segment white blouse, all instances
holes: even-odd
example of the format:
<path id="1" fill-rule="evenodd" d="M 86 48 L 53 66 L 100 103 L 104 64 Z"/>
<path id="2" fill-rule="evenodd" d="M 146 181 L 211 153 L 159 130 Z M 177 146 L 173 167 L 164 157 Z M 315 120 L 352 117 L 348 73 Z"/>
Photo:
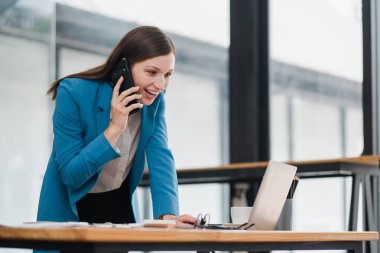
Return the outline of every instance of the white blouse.
<path id="1" fill-rule="evenodd" d="M 128 175 L 132 166 L 134 158 L 137 148 L 140 136 L 141 114 L 140 110 L 135 113 L 129 116 L 127 125 L 126 129 L 119 138 L 116 144 L 115 149 L 122 155 L 118 158 L 110 161 L 104 165 L 96 183 L 89 193 L 99 193 L 109 191 L 120 188 L 121 185 Z"/>

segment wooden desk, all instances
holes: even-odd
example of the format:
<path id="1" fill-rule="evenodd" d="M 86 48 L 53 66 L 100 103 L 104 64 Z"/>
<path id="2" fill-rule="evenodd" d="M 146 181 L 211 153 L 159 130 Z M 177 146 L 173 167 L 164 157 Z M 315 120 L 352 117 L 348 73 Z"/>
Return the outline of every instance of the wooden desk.
<path id="1" fill-rule="evenodd" d="M 308 178 L 339 177 L 345 177 L 349 176 L 353 177 L 348 229 L 350 231 L 356 231 L 358 222 L 358 206 L 362 204 L 364 208 L 364 230 L 379 231 L 380 227 L 379 174 L 379 164 L 380 156 L 359 156 L 361 157 L 305 161 L 292 161 L 287 163 L 297 166 L 297 175 L 303 179 Z M 250 183 L 250 190 L 247 194 L 248 204 L 252 205 L 258 190 L 263 175 L 268 162 L 252 162 L 248 163 L 240 163 L 204 168 L 178 169 L 177 173 L 179 184 L 218 183 L 230 183 L 231 200 L 234 195 L 236 183 L 245 182 Z M 145 173 L 141 186 L 145 186 L 149 185 L 148 173 Z M 372 249 L 367 251 L 377 252 L 377 244 L 371 244 Z M 361 186 L 363 194 L 362 203 L 359 202 L 359 194 Z M 225 205 L 230 207 L 230 204 Z"/>
<path id="2" fill-rule="evenodd" d="M 378 232 L 297 232 L 275 231 L 236 231 L 214 230 L 176 229 L 159 229 L 137 228 L 131 229 L 117 228 L 18 228 L 0 226 L 0 247 L 13 248 L 25 248 L 61 250 L 66 253 L 83 252 L 119 252 L 132 250 L 147 251 L 165 251 L 172 250 L 201 251 L 222 250 L 226 251 L 239 250 L 253 251 L 264 250 L 299 250 L 346 249 L 361 253 L 363 249 L 363 242 L 378 240 Z"/>

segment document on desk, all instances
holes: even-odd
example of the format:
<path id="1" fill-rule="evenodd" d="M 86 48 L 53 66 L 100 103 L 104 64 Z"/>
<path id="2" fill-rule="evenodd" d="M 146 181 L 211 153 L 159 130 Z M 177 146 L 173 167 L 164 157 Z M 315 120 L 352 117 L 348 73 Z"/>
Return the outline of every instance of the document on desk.
<path id="1" fill-rule="evenodd" d="M 141 224 L 116 224 L 108 222 L 104 223 L 90 223 L 92 224 L 85 222 L 51 222 L 46 221 L 42 222 L 25 222 L 22 224 L 15 227 L 32 228 L 55 228 L 76 227 L 87 227 L 92 228 L 90 227 L 103 228 L 127 228 L 140 227 L 143 225 Z"/>
<path id="2" fill-rule="evenodd" d="M 101 228 L 136 228 L 145 227 L 168 228 L 173 228 L 176 226 L 176 222 L 173 220 L 145 220 L 141 223 L 116 224 L 108 222 L 102 223 L 98 223 L 76 222 L 60 222 L 44 221 L 24 222 L 21 224 L 15 224 L 17 225 L 11 224 L 12 225 L 6 224 L 0 224 L 0 226 L 12 227 L 21 228 L 56 228 L 79 227 L 87 227 L 92 228 L 90 227 Z"/>
<path id="3" fill-rule="evenodd" d="M 56 228 L 79 227 L 85 227 L 92 228 L 90 227 L 99 228 L 130 228 L 153 227 L 164 227 L 168 228 L 171 227 L 175 227 L 175 221 L 165 222 L 161 221 L 161 222 L 151 220 L 147 220 L 142 223 L 117 224 L 108 222 L 104 223 L 92 223 L 90 224 L 86 222 L 52 222 L 48 221 L 32 222 L 25 222 L 21 224 L 0 224 L 0 227 L 5 227 L 26 228 Z"/>
<path id="4" fill-rule="evenodd" d="M 142 224 L 143 224 L 143 227 L 147 227 L 164 228 L 172 228 L 176 227 L 176 221 L 174 220 L 144 220 Z"/>
<path id="5" fill-rule="evenodd" d="M 85 222 L 60 222 L 42 221 L 38 221 L 36 222 L 24 222 L 21 224 L 0 224 L 0 226 L 8 227 L 25 228 L 55 228 L 74 227 L 87 227 L 91 226 L 89 223 Z"/>

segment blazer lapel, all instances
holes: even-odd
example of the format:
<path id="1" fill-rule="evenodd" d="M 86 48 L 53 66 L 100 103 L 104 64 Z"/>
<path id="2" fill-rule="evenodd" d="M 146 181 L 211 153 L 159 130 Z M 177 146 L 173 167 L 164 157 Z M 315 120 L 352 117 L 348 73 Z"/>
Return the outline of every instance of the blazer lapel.
<path id="1" fill-rule="evenodd" d="M 105 131 L 105 129 L 109 126 L 110 114 L 110 105 L 112 97 L 112 91 L 113 91 L 110 85 L 109 86 L 107 82 L 104 82 L 104 83 L 100 85 L 98 95 L 97 104 L 98 108 L 97 121 L 97 134 L 99 134 Z"/>
<path id="2" fill-rule="evenodd" d="M 141 117 L 141 135 L 139 143 L 139 148 L 144 148 L 146 143 L 151 135 L 154 125 L 154 108 L 151 107 L 153 106 L 145 106 L 142 108 Z"/>

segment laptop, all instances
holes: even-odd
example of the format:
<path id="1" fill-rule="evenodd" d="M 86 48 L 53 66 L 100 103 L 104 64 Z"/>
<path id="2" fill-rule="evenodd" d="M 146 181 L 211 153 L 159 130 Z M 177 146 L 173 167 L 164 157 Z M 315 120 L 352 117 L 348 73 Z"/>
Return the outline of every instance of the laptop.
<path id="1" fill-rule="evenodd" d="M 249 224 L 255 224 L 247 229 L 254 230 L 274 230 L 276 226 L 286 200 L 286 198 L 296 173 L 297 167 L 282 163 L 273 161 L 270 161 L 266 170 L 258 192 L 249 218 L 247 222 Z"/>
<path id="2" fill-rule="evenodd" d="M 248 220 L 243 224 L 211 224 L 198 227 L 209 229 L 235 229 L 258 230 L 275 230 L 278 221 L 280 216 L 293 180 L 296 173 L 297 167 L 282 163 L 273 161 L 270 161 L 265 172 Z"/>

